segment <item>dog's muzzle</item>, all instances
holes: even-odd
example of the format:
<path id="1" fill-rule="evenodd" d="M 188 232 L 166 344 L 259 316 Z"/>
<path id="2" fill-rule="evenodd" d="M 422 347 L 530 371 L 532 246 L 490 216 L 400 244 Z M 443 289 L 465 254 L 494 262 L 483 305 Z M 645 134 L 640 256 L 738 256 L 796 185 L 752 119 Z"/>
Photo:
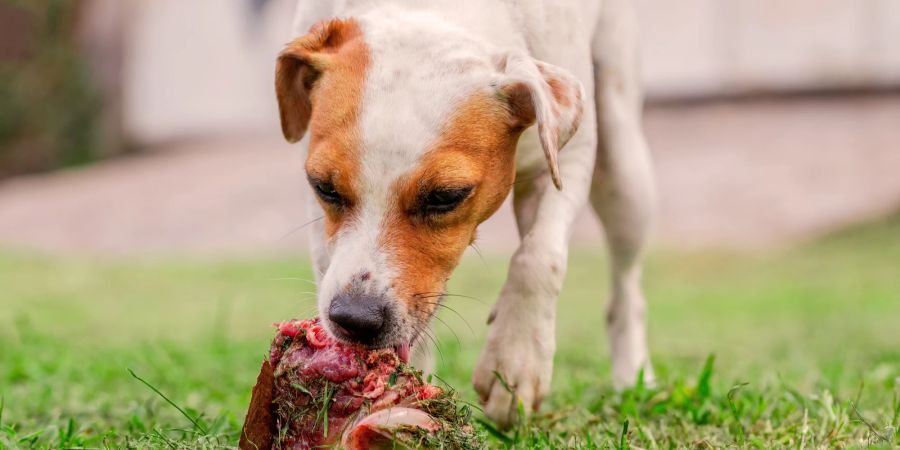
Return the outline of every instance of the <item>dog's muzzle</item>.
<path id="1" fill-rule="evenodd" d="M 384 347 L 393 346 L 399 357 L 404 361 L 409 361 L 409 343 L 393 344 L 389 342 L 391 331 L 396 320 L 390 301 L 386 296 L 357 293 L 341 293 L 334 297 L 328 310 L 328 318 L 332 325 L 333 332 L 339 339 L 368 347 Z"/>

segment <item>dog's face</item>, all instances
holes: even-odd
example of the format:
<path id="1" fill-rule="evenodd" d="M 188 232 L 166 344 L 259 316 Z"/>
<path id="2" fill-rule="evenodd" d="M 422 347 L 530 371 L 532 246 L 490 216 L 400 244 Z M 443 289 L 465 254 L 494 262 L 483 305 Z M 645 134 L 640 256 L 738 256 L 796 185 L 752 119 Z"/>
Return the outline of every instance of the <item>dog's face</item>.
<path id="1" fill-rule="evenodd" d="M 375 347 L 397 346 L 402 354 L 427 325 L 442 296 L 444 285 L 466 247 L 475 239 L 476 227 L 497 210 L 513 186 L 515 147 L 522 131 L 537 120 L 552 173 L 556 174 L 556 151 L 574 131 L 580 114 L 580 84 L 556 68 L 517 57 L 492 57 L 460 33 L 455 39 L 430 38 L 428 24 L 396 23 L 384 28 L 369 27 L 364 20 L 335 20 L 318 24 L 309 34 L 290 43 L 279 59 L 276 83 L 283 130 L 289 141 L 298 141 L 309 128 L 309 148 L 305 174 L 323 209 L 325 237 L 330 262 L 319 285 L 319 311 L 328 330 L 338 338 Z"/>

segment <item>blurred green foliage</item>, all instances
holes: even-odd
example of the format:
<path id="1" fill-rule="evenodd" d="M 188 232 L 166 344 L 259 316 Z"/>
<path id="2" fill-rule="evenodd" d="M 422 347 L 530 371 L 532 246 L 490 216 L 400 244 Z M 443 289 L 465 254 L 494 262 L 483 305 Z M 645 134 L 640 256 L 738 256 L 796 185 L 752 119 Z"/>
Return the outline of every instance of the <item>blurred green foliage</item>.
<path id="1" fill-rule="evenodd" d="M 27 21 L 16 25 L 16 31 L 28 36 L 17 36 L 17 41 L 24 43 L 21 57 L 0 58 L 0 178 L 15 174 L 80 164 L 93 160 L 100 152 L 98 147 L 97 130 L 102 105 L 99 92 L 93 87 L 88 66 L 79 54 L 73 30 L 79 2 L 62 0 L 9 1 L 0 7 L 0 21 Z"/>

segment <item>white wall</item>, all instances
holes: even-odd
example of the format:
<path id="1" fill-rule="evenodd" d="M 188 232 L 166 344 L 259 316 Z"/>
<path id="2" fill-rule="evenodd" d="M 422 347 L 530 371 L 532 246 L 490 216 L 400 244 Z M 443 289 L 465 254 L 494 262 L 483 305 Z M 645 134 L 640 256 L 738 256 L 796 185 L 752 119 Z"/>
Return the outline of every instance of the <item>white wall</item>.
<path id="1" fill-rule="evenodd" d="M 660 97 L 694 96 L 760 90 L 779 90 L 900 84 L 900 0 L 636 0 L 643 28 L 644 72 L 648 95 Z M 126 124 L 139 141 L 149 142 L 199 134 L 261 130 L 277 131 L 272 79 L 275 55 L 288 38 L 294 0 L 276 0 L 264 17 L 258 35 L 251 31 L 242 0 L 140 0 L 132 30 L 126 90 Z"/>
<path id="2" fill-rule="evenodd" d="M 900 84 L 900 0 L 637 0 L 643 29 L 644 72 L 648 94 L 660 96 L 703 95 L 760 90 L 789 90 Z"/>
<path id="3" fill-rule="evenodd" d="M 144 0 L 139 3 L 131 36 L 126 91 L 126 107 L 127 127 L 139 141 L 148 142 L 213 133 L 251 131 L 266 127 L 274 127 L 277 117 L 274 100 L 273 78 L 275 55 L 288 40 L 292 13 L 292 0 L 275 0 L 257 27 L 253 27 L 245 8 L 247 2 L 239 0 Z"/>

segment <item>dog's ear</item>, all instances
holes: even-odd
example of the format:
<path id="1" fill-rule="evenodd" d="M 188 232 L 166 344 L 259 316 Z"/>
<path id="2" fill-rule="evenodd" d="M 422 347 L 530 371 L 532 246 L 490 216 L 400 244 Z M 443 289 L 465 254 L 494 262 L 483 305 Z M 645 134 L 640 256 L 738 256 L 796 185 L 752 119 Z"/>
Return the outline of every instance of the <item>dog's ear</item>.
<path id="1" fill-rule="evenodd" d="M 286 46 L 279 55 L 276 63 L 275 86 L 283 134 L 289 142 L 293 143 L 302 139 L 308 127 L 313 108 L 312 101 L 312 92 L 315 82 L 328 67 L 331 61 L 342 46 L 359 35 L 359 29 L 352 20 L 333 19 L 316 23 L 306 35 L 295 39 Z"/>
<path id="2" fill-rule="evenodd" d="M 581 120 L 583 109 L 583 88 L 580 82 L 571 74 L 560 68 L 519 53 L 508 53 L 495 58 L 496 67 L 503 75 L 499 85 L 499 92 L 508 103 L 510 113 L 518 126 L 527 127 L 536 122 L 541 143 L 548 164 L 551 177 L 557 189 L 562 189 L 558 163 L 558 154 L 561 149 L 576 132 Z"/>

